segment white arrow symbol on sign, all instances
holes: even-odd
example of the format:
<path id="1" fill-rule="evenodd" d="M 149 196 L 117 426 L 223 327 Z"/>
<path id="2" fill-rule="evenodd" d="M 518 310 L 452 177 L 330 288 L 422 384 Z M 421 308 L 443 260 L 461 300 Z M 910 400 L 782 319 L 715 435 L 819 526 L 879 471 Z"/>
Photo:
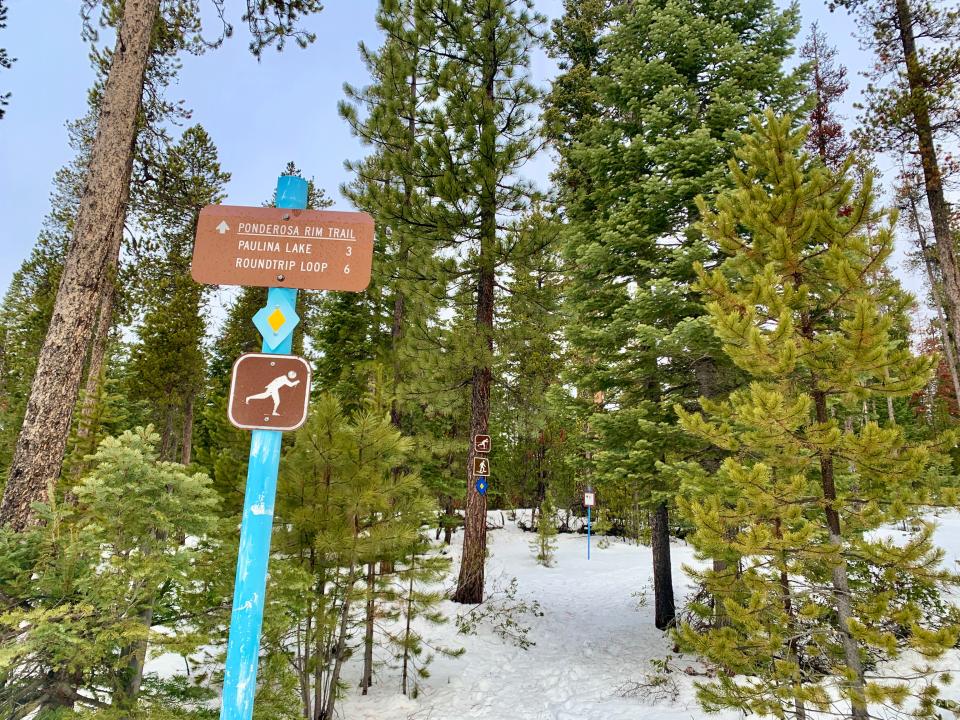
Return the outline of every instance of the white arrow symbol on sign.
<path id="1" fill-rule="evenodd" d="M 219 225 L 216 226 L 216 230 L 222 235 L 230 229 L 229 225 L 225 221 L 221 221 Z"/>

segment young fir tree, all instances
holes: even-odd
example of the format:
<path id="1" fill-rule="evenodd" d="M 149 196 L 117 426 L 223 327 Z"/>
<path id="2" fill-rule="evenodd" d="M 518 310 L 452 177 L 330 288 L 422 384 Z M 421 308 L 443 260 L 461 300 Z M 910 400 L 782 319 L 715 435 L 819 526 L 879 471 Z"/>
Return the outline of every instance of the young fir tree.
<path id="1" fill-rule="evenodd" d="M 142 694 L 147 647 L 188 654 L 208 639 L 193 633 L 189 598 L 204 584 L 197 571 L 210 548 L 202 541 L 216 530 L 216 498 L 205 475 L 187 473 L 181 466 L 159 461 L 155 448 L 160 438 L 148 427 L 105 440 L 90 461 L 90 472 L 73 490 L 75 504 L 44 509 L 44 524 L 19 537 L 8 528 L 0 534 L 3 596 L 0 629 L 2 636 L 0 707 L 5 718 L 69 717 L 75 709 L 99 708 L 103 717 L 128 718 L 164 717 L 170 698 Z M 200 541 L 183 544 L 184 534 Z"/>
<path id="2" fill-rule="evenodd" d="M 293 672 L 301 703 L 301 717 L 333 719 L 336 702 L 347 686 L 345 663 L 358 646 L 367 589 L 365 583 L 368 565 L 387 559 L 397 561 L 418 546 L 421 525 L 433 508 L 416 475 L 393 473 L 393 469 L 402 464 L 411 445 L 393 426 L 388 414 L 363 408 L 346 417 L 337 398 L 325 393 L 314 400 L 308 422 L 296 433 L 294 445 L 284 456 L 277 502 L 277 519 L 264 636 L 268 653 L 288 658 L 282 674 Z M 282 677 L 266 678 L 266 686 L 284 681 Z"/>
<path id="3" fill-rule="evenodd" d="M 559 153 L 560 203 L 567 221 L 564 249 L 570 281 L 566 290 L 570 316 L 566 333 L 572 361 L 567 383 L 577 389 L 577 401 L 587 434 L 585 464 L 591 482 L 605 495 L 605 509 L 619 515 L 621 526 L 640 508 L 649 513 L 655 589 L 654 623 L 662 629 L 672 625 L 675 615 L 669 541 L 669 514 L 676 487 L 657 465 L 677 455 L 701 454 L 704 463 L 716 464 L 716 455 L 690 443 L 677 428 L 673 405 L 701 394 L 719 398 L 736 379 L 704 320 L 701 302 L 691 290 L 694 262 L 708 260 L 715 251 L 694 226 L 700 214 L 693 199 L 699 194 L 711 196 L 725 184 L 725 163 L 750 114 L 770 105 L 790 108 L 799 90 L 799 73 L 787 74 L 781 69 L 798 26 L 796 9 L 777 10 L 772 0 L 709 4 L 691 1 L 644 0 L 626 3 L 567 3 L 567 14 L 555 25 L 553 51 L 566 68 L 555 82 L 549 100 L 550 130 Z"/>
<path id="4" fill-rule="evenodd" d="M 836 712 L 860 720 L 872 717 L 868 706 L 874 702 L 890 711 L 933 717 L 939 679 L 930 664 L 956 642 L 960 628 L 941 613 L 928 613 L 920 598 L 949 591 L 959 578 L 941 567 L 942 553 L 932 545 L 933 526 L 920 515 L 944 488 L 935 446 L 906 440 L 902 426 L 866 421 L 857 429 L 844 428 L 834 413 L 876 397 L 906 396 L 926 386 L 933 358 L 912 356 L 908 343 L 891 340 L 896 317 L 881 310 L 891 305 L 891 285 L 871 280 L 892 253 L 892 218 L 875 207 L 871 175 L 858 185 L 850 177 L 851 159 L 835 172 L 802 152 L 807 132 L 791 130 L 791 121 L 766 114 L 729 164 L 734 187 L 717 197 L 714 210 L 700 199 L 701 230 L 729 256 L 718 268 L 697 270 L 711 324 L 727 354 L 752 380 L 724 401 L 701 400 L 703 414 L 676 409 L 684 429 L 732 453 L 716 473 L 715 484 L 724 491 L 708 497 L 694 492 L 683 507 L 695 530 L 689 540 L 702 556 L 729 558 L 738 571 L 703 570 L 694 573 L 725 606 L 726 623 L 703 630 L 686 623 L 678 630 L 681 642 L 724 670 L 715 679 L 699 685 L 699 699 L 707 710 L 727 708 L 777 717 L 805 718 L 810 711 Z M 923 658 L 907 678 L 877 664 L 900 656 L 909 648 Z M 909 521 L 907 536 L 892 541 L 876 531 L 897 521 Z M 694 487 L 703 482 L 703 467 L 687 464 L 682 474 Z"/>
<path id="5" fill-rule="evenodd" d="M 556 537 L 558 533 L 557 526 L 557 509 L 553 502 L 551 490 L 547 489 L 539 508 L 537 528 L 537 537 L 530 543 L 535 555 L 536 561 L 545 567 L 551 567 L 554 563 L 557 546 Z"/>
<path id="6" fill-rule="evenodd" d="M 393 580 L 395 588 L 396 617 L 400 630 L 387 636 L 401 667 L 401 691 L 406 695 L 417 698 L 421 682 L 429 677 L 428 666 L 437 654 L 449 657 L 458 657 L 464 652 L 464 648 L 447 648 L 430 641 L 423 628 L 445 624 L 449 619 L 437 606 L 446 598 L 442 586 L 448 578 L 450 559 L 445 555 L 435 553 L 428 539 L 422 534 L 415 544 L 409 547 L 401 565 L 396 570 Z"/>

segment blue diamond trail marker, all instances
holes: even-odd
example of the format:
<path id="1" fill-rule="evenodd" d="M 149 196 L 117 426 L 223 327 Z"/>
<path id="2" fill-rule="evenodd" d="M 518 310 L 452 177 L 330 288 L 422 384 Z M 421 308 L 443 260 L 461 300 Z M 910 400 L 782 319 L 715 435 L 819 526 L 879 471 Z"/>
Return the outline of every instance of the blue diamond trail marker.
<path id="1" fill-rule="evenodd" d="M 475 485 L 477 492 L 481 495 L 485 495 L 488 487 L 487 478 L 485 477 L 478 477 L 476 481 Z"/>
<path id="2" fill-rule="evenodd" d="M 191 273 L 200 283 L 269 286 L 266 305 L 252 319 L 263 338 L 262 353 L 244 355 L 235 366 L 231 398 L 236 407 L 230 410 L 231 421 L 240 426 L 278 429 L 253 429 L 252 434 L 224 678 L 220 720 L 252 720 L 274 509 L 283 429 L 295 429 L 305 417 L 310 385 L 309 363 L 291 354 L 293 333 L 300 319 L 296 312 L 297 288 L 358 291 L 366 289 L 371 273 L 374 227 L 372 218 L 365 213 L 306 210 L 308 181 L 296 176 L 282 176 L 277 181 L 276 208 L 249 208 L 211 205 L 204 208 L 198 221 Z M 252 367 L 257 374 L 241 376 L 241 367 Z"/>

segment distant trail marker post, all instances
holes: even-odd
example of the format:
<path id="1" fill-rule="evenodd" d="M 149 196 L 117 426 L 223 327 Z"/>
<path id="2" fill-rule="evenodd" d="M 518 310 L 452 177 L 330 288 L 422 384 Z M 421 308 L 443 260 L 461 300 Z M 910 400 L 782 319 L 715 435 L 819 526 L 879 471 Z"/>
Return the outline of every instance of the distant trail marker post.
<path id="1" fill-rule="evenodd" d="M 589 485 L 584 492 L 584 504 L 587 510 L 587 559 L 590 560 L 591 530 L 591 510 L 595 503 L 595 494 Z"/>
<path id="2" fill-rule="evenodd" d="M 370 281 L 374 235 L 374 220 L 365 213 L 306 210 L 308 187 L 306 179 L 283 175 L 277 181 L 276 208 L 209 205 L 199 216 L 191 273 L 199 283 L 269 287 L 267 303 L 252 319 L 263 338 L 262 352 L 242 355 L 234 366 L 228 417 L 235 426 L 252 429 L 251 443 L 220 716 L 221 720 L 252 720 L 275 499 L 283 431 L 296 429 L 305 422 L 310 388 L 311 370 L 307 360 L 291 355 L 294 328 L 300 321 L 295 309 L 298 289 L 363 291 Z"/>

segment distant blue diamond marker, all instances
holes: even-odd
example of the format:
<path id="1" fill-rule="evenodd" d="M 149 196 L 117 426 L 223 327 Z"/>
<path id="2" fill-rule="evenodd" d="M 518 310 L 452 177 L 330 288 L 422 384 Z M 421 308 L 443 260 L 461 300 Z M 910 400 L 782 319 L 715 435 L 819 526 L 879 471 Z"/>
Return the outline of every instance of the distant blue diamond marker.
<path id="1" fill-rule="evenodd" d="M 488 485 L 486 477 L 478 477 L 475 485 L 477 492 L 481 495 L 485 495 L 487 490 Z"/>
<path id="2" fill-rule="evenodd" d="M 292 305 L 284 299 L 270 301 L 267 306 L 258 311 L 253 318 L 253 322 L 262 335 L 265 344 L 272 350 L 281 344 L 293 331 L 300 319 Z"/>

